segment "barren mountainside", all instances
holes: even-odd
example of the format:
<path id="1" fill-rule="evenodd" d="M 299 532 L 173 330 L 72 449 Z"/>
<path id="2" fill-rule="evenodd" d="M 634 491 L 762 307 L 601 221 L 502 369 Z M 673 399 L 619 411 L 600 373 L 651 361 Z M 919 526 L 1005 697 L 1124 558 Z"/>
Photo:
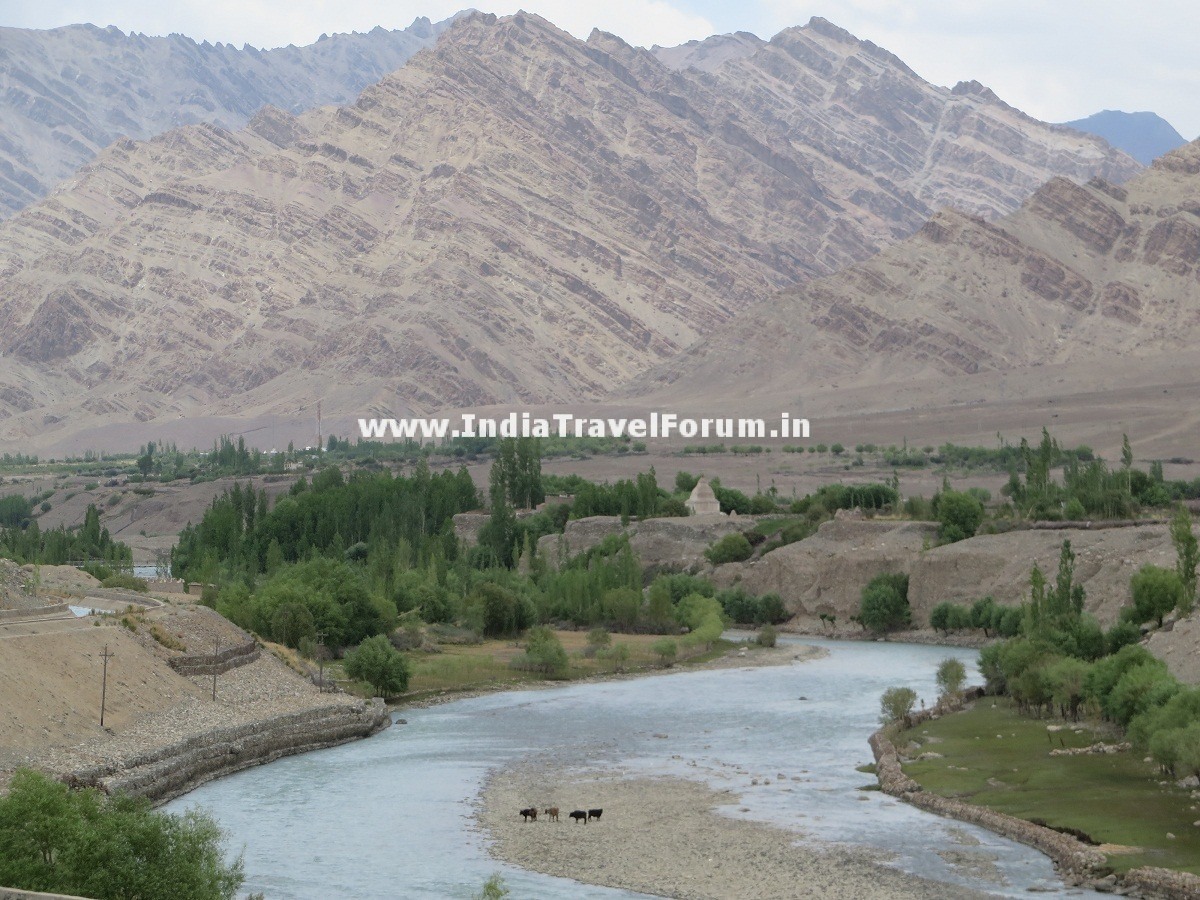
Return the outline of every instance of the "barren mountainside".
<path id="1" fill-rule="evenodd" d="M 150 37 L 87 24 L 42 31 L 0 27 L 0 219 L 41 198 L 117 138 L 145 139 L 182 125 L 204 122 L 237 129 L 267 103 L 295 113 L 323 104 L 351 102 L 363 88 L 403 65 L 412 54 L 432 43 L 450 21 L 434 24 L 421 17 L 409 29 L 323 36 L 315 45 L 269 50 L 196 42 L 184 36 Z"/>
<path id="2" fill-rule="evenodd" d="M 1151 168 L 1119 188 L 1099 178 L 1081 186 L 1061 178 L 1052 179 L 1013 214 L 994 223 L 950 209 L 938 213 L 915 235 L 863 263 L 782 294 L 748 311 L 637 384 L 634 393 L 680 396 L 702 383 L 729 400 L 784 391 L 815 392 L 903 382 L 949 383 L 964 376 L 1055 367 L 1055 379 L 1070 387 L 1072 366 L 1134 373 L 1139 365 L 1166 366 L 1200 341 L 1200 140 L 1159 158 Z"/>
<path id="3" fill-rule="evenodd" d="M 1124 179 L 1138 164 L 1093 137 L 1033 121 L 974 83 L 949 90 L 927 84 L 892 55 L 819 19 L 709 70 L 675 68 L 600 31 L 583 43 L 531 14 L 502 18 L 478 14 L 458 21 L 436 43 L 347 105 L 294 115 L 269 106 L 236 133 L 214 125 L 186 126 L 144 142 L 116 142 L 56 193 L 0 226 L 0 416 L 12 441 L 117 421 L 164 422 L 195 416 L 252 417 L 286 413 L 323 397 L 327 414 L 591 398 L 663 361 L 763 298 L 860 260 L 914 232 L 941 203 L 992 217 L 1011 210 L 1049 177 Z"/>

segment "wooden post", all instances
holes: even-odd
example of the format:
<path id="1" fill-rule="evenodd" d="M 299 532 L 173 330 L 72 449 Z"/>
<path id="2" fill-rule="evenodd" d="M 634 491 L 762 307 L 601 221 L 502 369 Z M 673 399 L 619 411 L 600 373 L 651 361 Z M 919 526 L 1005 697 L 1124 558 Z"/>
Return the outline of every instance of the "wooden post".
<path id="1" fill-rule="evenodd" d="M 109 658 L 115 655 L 109 651 L 108 644 L 105 644 L 102 654 L 103 663 L 102 678 L 102 691 L 100 717 L 100 724 L 103 728 L 104 724 L 106 699 L 107 663 Z"/>

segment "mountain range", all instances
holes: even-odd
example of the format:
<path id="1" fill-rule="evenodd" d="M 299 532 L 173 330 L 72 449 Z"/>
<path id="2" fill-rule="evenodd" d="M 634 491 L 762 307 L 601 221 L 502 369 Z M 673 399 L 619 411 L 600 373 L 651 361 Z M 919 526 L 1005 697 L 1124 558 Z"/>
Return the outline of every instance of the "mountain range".
<path id="1" fill-rule="evenodd" d="M 1013 214 L 993 222 L 954 210 L 940 210 L 919 232 L 865 262 L 778 295 L 723 326 L 666 365 L 642 377 L 628 394 L 650 404 L 676 405 L 695 398 L 695 385 L 719 383 L 721 401 L 738 409 L 767 411 L 799 396 L 827 415 L 900 409 L 912 416 L 941 407 L 990 404 L 988 417 L 1013 400 L 1044 409 L 1042 422 L 1070 414 L 1073 396 L 1107 399 L 1111 421 L 1131 412 L 1117 413 L 1116 391 L 1138 386 L 1161 415 L 1153 429 L 1179 435 L 1195 425 L 1192 382 L 1200 331 L 1200 144 L 1199 140 L 1167 154 L 1122 187 L 1097 178 L 1084 185 L 1054 177 Z"/>
<path id="2" fill-rule="evenodd" d="M 0 28 L 0 217 L 5 217 L 35 201 L 117 139 L 146 139 L 183 125 L 205 122 L 231 129 L 241 128 L 261 107 L 268 104 L 296 113 L 322 104 L 348 104 L 362 89 L 403 65 L 417 51 L 433 43 L 451 20 L 435 23 L 420 17 L 407 29 L 392 32 L 378 27 L 365 34 L 335 34 L 303 48 L 292 46 L 266 51 L 220 43 L 198 43 L 180 34 L 158 37 L 124 33 L 112 26 L 76 25 L 48 30 Z"/>
<path id="3" fill-rule="evenodd" d="M 947 89 L 928 84 L 892 54 L 819 18 L 763 42 L 741 34 L 647 52 L 599 31 L 580 42 L 537 16 L 462 17 L 406 65 L 363 90 L 353 103 L 299 113 L 265 106 L 239 131 L 208 123 L 174 129 L 146 141 L 118 140 L 45 199 L 0 224 L 0 418 L 14 443 L 53 439 L 116 422 L 164 424 L 210 417 L 248 420 L 289 414 L 322 399 L 327 412 L 354 415 L 500 403 L 570 402 L 603 398 L 740 317 L 778 306 L 777 293 L 844 269 L 917 232 L 946 227 L 984 232 L 1049 180 L 1067 201 L 1095 190 L 1074 185 L 1098 177 L 1114 185 L 1141 171 L 1138 163 L 1097 138 L 1031 119 L 973 81 Z M 953 366 L 949 328 L 904 365 L 926 373 Z M 702 390 L 724 390 L 716 372 Z M 675 367 L 653 384 L 680 378 Z"/>

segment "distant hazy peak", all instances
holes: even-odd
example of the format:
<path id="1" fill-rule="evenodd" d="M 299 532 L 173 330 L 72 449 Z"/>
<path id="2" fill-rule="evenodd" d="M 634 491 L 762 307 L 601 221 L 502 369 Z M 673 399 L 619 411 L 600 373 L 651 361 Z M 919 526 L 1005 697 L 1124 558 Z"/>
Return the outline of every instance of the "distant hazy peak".
<path id="1" fill-rule="evenodd" d="M 1144 111 L 1131 113 L 1117 110 L 1105 110 L 1083 119 L 1062 123 L 1068 127 L 1103 138 L 1113 146 L 1126 152 L 1144 164 L 1148 164 L 1164 154 L 1182 146 L 1188 142 L 1175 128 L 1154 112 Z"/>
<path id="2" fill-rule="evenodd" d="M 179 33 L 160 38 L 86 23 L 45 30 L 0 27 L 0 220 L 39 199 L 120 137 L 146 139 L 182 125 L 206 121 L 231 129 L 240 128 L 265 104 L 296 113 L 324 104 L 350 103 L 362 89 L 403 65 L 414 53 L 432 44 L 457 16 L 438 23 L 419 17 L 408 30 L 390 31 L 377 27 L 366 33 L 324 35 L 306 47 L 289 46 L 268 50 L 195 40 Z"/>
<path id="3" fill-rule="evenodd" d="M 703 40 L 693 40 L 681 45 L 671 47 L 653 46 L 650 51 L 660 62 L 672 69 L 680 70 L 691 68 L 710 72 L 732 59 L 744 58 L 751 55 L 767 43 L 752 33 L 740 31 L 730 34 L 713 35 Z"/>

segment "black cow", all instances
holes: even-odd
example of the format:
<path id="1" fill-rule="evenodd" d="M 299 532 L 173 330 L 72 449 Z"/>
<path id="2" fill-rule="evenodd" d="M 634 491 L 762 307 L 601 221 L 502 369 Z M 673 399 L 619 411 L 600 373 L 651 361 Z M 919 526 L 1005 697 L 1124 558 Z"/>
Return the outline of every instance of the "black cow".
<path id="1" fill-rule="evenodd" d="M 569 813 L 570 818 L 574 819 L 576 822 L 581 821 L 587 822 L 588 814 L 585 810 L 575 810 Z"/>
<path id="2" fill-rule="evenodd" d="M 536 821 L 538 813 L 538 808 L 526 808 L 519 811 L 525 821 Z"/>
<path id="3" fill-rule="evenodd" d="M 602 809 L 589 809 L 587 812 L 587 820 L 595 819 L 598 820 L 600 819 L 603 811 Z"/>

